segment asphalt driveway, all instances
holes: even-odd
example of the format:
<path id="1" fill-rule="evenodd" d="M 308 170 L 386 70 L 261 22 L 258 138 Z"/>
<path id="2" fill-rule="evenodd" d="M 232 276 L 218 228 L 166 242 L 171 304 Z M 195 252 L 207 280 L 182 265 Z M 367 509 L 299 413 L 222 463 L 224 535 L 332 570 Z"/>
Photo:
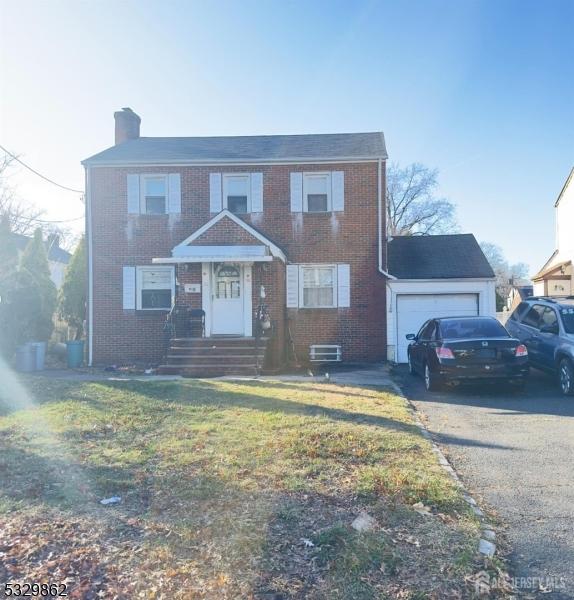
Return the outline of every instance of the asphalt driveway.
<path id="1" fill-rule="evenodd" d="M 437 393 L 426 393 L 421 378 L 410 376 L 404 367 L 395 370 L 396 378 L 406 394 L 414 403 L 431 432 L 473 495 L 487 507 L 493 509 L 507 526 L 507 536 L 513 548 L 511 558 L 514 574 L 518 577 L 537 577 L 548 578 L 549 587 L 554 587 L 554 592 L 543 594 L 545 598 L 574 598 L 574 400 L 561 397 L 553 378 L 534 370 L 526 392 L 520 393 L 488 387 L 451 390 Z M 523 581 L 523 591 L 527 593 L 529 585 L 537 585 L 537 581 Z"/>

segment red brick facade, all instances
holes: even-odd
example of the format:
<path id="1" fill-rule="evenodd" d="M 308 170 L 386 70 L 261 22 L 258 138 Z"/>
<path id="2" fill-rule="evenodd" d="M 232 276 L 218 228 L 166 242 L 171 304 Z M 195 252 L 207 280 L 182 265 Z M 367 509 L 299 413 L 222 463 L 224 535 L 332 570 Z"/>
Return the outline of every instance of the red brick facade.
<path id="1" fill-rule="evenodd" d="M 153 258 L 171 256 L 172 248 L 179 244 L 212 218 L 209 209 L 209 172 L 263 172 L 263 213 L 240 216 L 243 220 L 284 251 L 288 263 L 341 263 L 350 265 L 350 308 L 316 309 L 286 309 L 285 264 L 279 259 L 253 265 L 253 312 L 259 303 L 260 285 L 266 288 L 266 300 L 274 326 L 274 338 L 271 344 L 272 363 L 276 368 L 283 365 L 290 346 L 288 333 L 290 329 L 299 361 L 307 360 L 310 344 L 341 344 L 345 361 L 374 361 L 385 359 L 386 335 L 385 277 L 378 272 L 378 163 L 374 161 L 323 165 L 244 165 L 233 167 L 184 166 L 180 167 L 89 167 L 89 191 L 92 233 L 93 327 L 92 334 L 93 364 L 159 363 L 164 349 L 163 324 L 167 313 L 159 311 L 124 310 L 122 304 L 122 267 L 151 265 Z M 290 208 L 290 172 L 326 171 L 345 171 L 345 206 L 343 212 L 323 213 L 291 213 Z M 135 215 L 127 213 L 127 175 L 138 173 L 177 173 L 181 175 L 181 214 L 161 215 Z M 193 245 L 260 244 L 249 233 L 229 220 L 223 219 L 194 241 Z M 201 283 L 201 264 L 186 264 L 177 266 L 179 289 L 178 301 L 201 308 L 201 294 L 182 293 L 184 283 Z M 383 162 L 382 190 L 385 185 Z"/>

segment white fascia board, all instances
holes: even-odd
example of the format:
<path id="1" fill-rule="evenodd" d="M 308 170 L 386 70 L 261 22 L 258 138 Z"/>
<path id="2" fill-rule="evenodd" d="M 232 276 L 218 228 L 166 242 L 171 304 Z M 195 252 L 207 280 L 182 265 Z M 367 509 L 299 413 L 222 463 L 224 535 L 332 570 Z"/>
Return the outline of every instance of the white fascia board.
<path id="1" fill-rule="evenodd" d="M 241 227 L 251 235 L 260 241 L 269 248 L 271 254 L 286 263 L 286 257 L 282 250 L 261 234 L 241 219 L 226 209 L 223 210 L 175 247 L 172 252 L 177 248 L 188 245 L 207 231 L 214 225 L 222 219 L 227 217 Z"/>
<path id="2" fill-rule="evenodd" d="M 197 263 L 205 263 L 222 262 L 239 263 L 270 262 L 274 259 L 271 255 L 261 256 L 254 256 L 234 255 L 224 256 L 217 255 L 213 256 L 199 256 L 177 257 L 161 257 L 152 259 L 152 264 L 174 264 Z"/>

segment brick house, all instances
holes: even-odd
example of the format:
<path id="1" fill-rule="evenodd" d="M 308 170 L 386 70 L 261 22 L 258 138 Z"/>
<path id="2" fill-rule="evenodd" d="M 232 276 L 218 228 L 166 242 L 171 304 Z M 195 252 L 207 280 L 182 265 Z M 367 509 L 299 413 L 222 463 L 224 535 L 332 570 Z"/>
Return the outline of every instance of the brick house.
<path id="1" fill-rule="evenodd" d="M 201 374 L 226 371 L 245 372 L 264 363 L 269 370 L 320 358 L 353 362 L 384 360 L 386 351 L 386 261 L 384 196 L 386 151 L 383 133 L 165 138 L 140 137 L 140 118 L 128 108 L 115 113 L 115 145 L 83 161 L 86 173 L 89 277 L 88 330 L 89 362 L 95 365 L 137 363 L 162 366 L 162 371 Z"/>

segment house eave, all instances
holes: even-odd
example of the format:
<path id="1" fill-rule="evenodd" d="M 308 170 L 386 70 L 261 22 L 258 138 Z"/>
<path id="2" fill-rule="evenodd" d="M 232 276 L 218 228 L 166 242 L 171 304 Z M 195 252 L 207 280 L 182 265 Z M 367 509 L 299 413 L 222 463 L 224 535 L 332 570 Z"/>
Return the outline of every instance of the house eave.
<path id="1" fill-rule="evenodd" d="M 377 162 L 380 160 L 387 160 L 389 155 L 385 154 L 380 156 L 360 157 L 289 157 L 277 159 L 269 159 L 259 158 L 234 160 L 230 159 L 203 159 L 199 160 L 179 159 L 160 160 L 154 159 L 147 160 L 121 161 L 110 161 L 106 162 L 94 161 L 86 159 L 80 163 L 86 167 L 143 167 L 156 166 L 161 167 L 176 166 L 180 167 L 185 166 L 211 166 L 264 165 L 317 164 L 358 163 L 369 162 Z"/>

